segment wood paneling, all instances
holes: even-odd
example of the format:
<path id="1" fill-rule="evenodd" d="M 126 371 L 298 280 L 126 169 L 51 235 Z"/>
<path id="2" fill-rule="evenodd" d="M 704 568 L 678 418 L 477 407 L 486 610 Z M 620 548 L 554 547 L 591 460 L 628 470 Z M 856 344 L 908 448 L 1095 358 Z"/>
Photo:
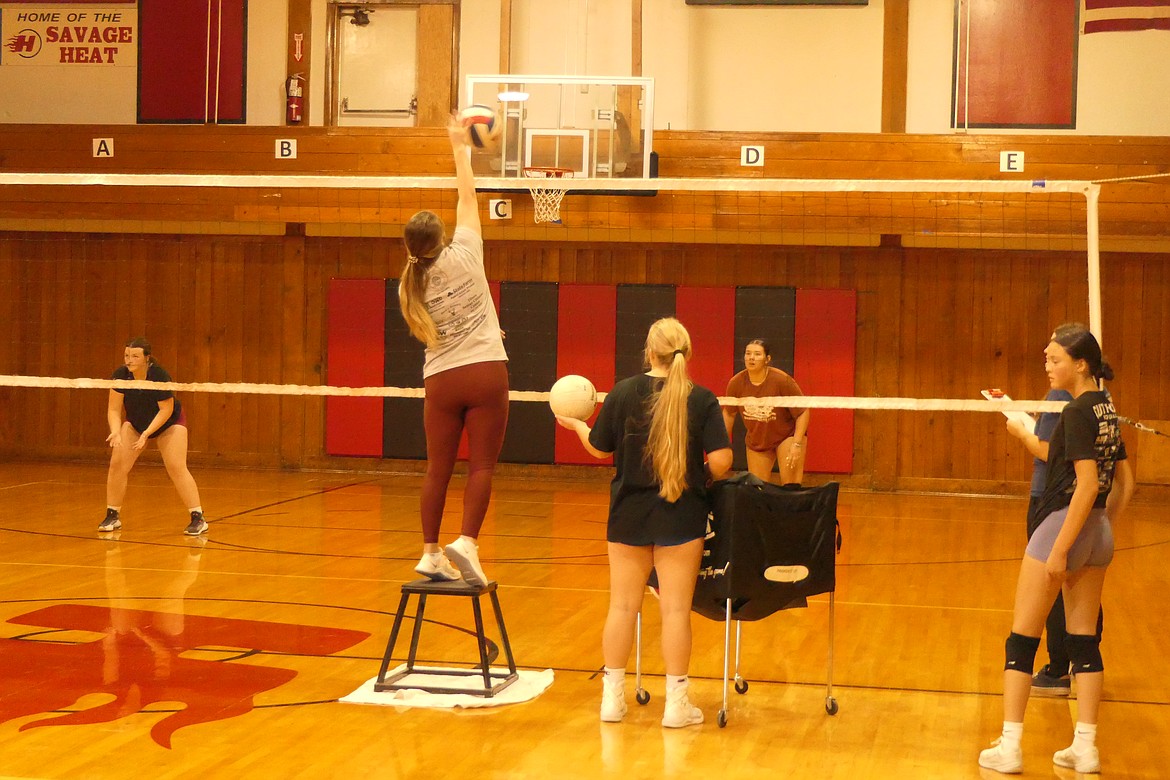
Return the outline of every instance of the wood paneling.
<path id="1" fill-rule="evenodd" d="M 860 396 L 973 397 L 984 386 L 999 385 L 1018 397 L 1041 397 L 1045 386 L 1038 353 L 1052 327 L 1065 319 L 1087 319 L 1083 200 L 1078 196 L 885 196 L 662 192 L 653 197 L 567 196 L 562 226 L 533 226 L 528 195 L 513 195 L 514 218 L 506 224 L 485 221 L 487 270 L 492 281 L 709 286 L 757 285 L 858 291 L 856 391 Z M 395 278 L 403 261 L 397 236 L 405 219 L 423 207 L 455 220 L 452 191 L 69 187 L 0 186 L 0 281 L 0 309 L 9 337 L 0 344 L 0 373 L 106 377 L 117 363 L 124 338 L 142 333 L 155 341 L 160 359 L 179 380 L 322 384 L 327 292 L 330 278 Z M 1097 179 L 1168 172 L 1170 138 L 868 134 L 707 133 L 664 131 L 653 138 L 663 176 L 858 178 L 996 179 L 1001 148 L 1024 151 L 1029 178 Z M 300 128 L 298 160 L 277 161 L 272 150 L 281 128 L 0 125 L 0 171 L 377 174 L 411 176 L 450 176 L 450 147 L 439 129 Z M 1135 418 L 1170 419 L 1170 365 L 1163 341 L 1170 328 L 1170 179 L 1104 184 L 1101 201 L 1103 248 L 1143 240 L 1163 253 L 1110 253 L 1103 255 L 1105 351 L 1119 372 L 1113 388 L 1123 413 Z M 853 481 L 869 486 L 1003 490 L 1026 479 L 1030 462 L 992 414 L 859 413 L 856 417 Z M 190 398 L 193 458 L 263 466 L 378 465 L 377 461 L 332 461 L 324 455 L 321 399 L 201 394 Z M 0 447 L 9 452 L 104 459 L 104 394 L 92 391 L 0 389 Z M 767 148 L 764 169 L 741 169 L 738 147 L 749 140 Z M 91 158 L 93 137 L 115 137 L 115 158 Z M 1129 436 L 1140 460 L 1142 437 Z"/>
<path id="2" fill-rule="evenodd" d="M 513 195 L 514 219 L 488 225 L 488 237 L 544 242 L 608 241 L 726 243 L 849 243 L 881 235 L 931 236 L 934 242 L 985 246 L 993 236 L 1005 247 L 1076 247 L 1085 231 L 1083 199 L 1022 195 L 992 200 L 975 196 L 764 195 L 750 192 L 726 193 L 662 192 L 655 197 L 567 196 L 565 224 L 554 229 L 533 225 L 531 200 L 523 192 Z M 662 177 L 998 179 L 998 153 L 1007 147 L 1025 153 L 1028 178 L 1092 180 L 1170 172 L 1170 139 L 1125 137 L 957 136 L 762 133 L 752 134 L 661 131 L 653 138 Z M 451 176 L 448 142 L 438 129 L 300 128 L 297 160 L 275 160 L 275 139 L 286 131 L 259 127 L 198 127 L 68 126 L 47 133 L 41 126 L 0 125 L 0 171 L 217 174 L 256 173 Z M 392 235 L 418 208 L 451 208 L 449 190 L 340 190 L 188 188 L 57 187 L 0 185 L 0 225 L 12 229 L 55 229 L 127 232 L 281 233 L 287 223 L 312 225 L 316 234 Z M 1170 246 L 1170 179 L 1105 184 L 1101 195 L 1100 220 L 1103 247 L 1159 249 Z M 738 165 L 741 143 L 763 143 L 766 166 L 747 170 Z M 92 159 L 92 137 L 114 137 L 116 157 Z"/>
<path id="3" fill-rule="evenodd" d="M 0 233 L 0 309 L 12 335 L 0 349 L 0 373 L 105 378 L 118 363 L 122 341 L 143 333 L 155 343 L 155 354 L 177 380 L 323 384 L 326 301 L 329 278 L 394 278 L 401 264 L 400 244 L 385 239 L 237 236 L 150 236 Z M 705 286 L 761 285 L 850 289 L 858 292 L 856 395 L 973 398 L 984 387 L 999 386 L 1020 398 L 1041 398 L 1046 388 L 1039 354 L 1052 327 L 1065 319 L 1087 319 L 1084 261 L 1080 253 L 935 249 L 603 244 L 552 244 L 488 241 L 485 262 L 490 280 Z M 857 413 L 852 483 L 864 486 L 1002 491 L 1015 489 L 1029 476 L 1030 458 L 1005 431 L 998 415 L 974 413 Z M 1105 352 L 1119 374 L 1112 386 L 1123 414 L 1138 419 L 1170 419 L 1170 388 L 1163 336 L 1170 331 L 1170 295 L 1164 254 L 1106 254 L 1104 258 Z M 191 417 L 192 461 L 271 467 L 366 466 L 374 462 L 328 458 L 324 453 L 322 399 L 218 394 L 182 395 Z M 4 389 L 3 451 L 8 455 L 103 458 L 104 391 Z M 1142 436 L 1129 429 L 1126 435 L 1135 458 L 1142 457 Z"/>

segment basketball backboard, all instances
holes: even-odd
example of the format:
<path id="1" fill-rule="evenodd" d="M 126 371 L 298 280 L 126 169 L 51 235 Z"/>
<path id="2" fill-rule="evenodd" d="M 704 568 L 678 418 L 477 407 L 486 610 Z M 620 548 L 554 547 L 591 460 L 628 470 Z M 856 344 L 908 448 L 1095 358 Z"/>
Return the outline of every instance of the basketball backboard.
<path id="1" fill-rule="evenodd" d="M 477 104 L 494 108 L 504 124 L 499 155 L 476 155 L 475 166 L 479 175 L 522 178 L 526 167 L 554 167 L 571 169 L 576 178 L 650 178 L 653 116 L 653 78 L 496 74 L 467 76 L 462 106 Z"/>

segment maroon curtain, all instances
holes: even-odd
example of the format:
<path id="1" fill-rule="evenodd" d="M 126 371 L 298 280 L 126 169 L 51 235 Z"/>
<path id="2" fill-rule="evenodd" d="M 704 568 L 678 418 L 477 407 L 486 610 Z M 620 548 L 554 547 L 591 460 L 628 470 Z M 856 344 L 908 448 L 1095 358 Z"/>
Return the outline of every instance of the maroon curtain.
<path id="1" fill-rule="evenodd" d="M 1076 62 L 1080 0 L 956 0 L 954 91 L 954 127 L 1004 127 L 1070 129 L 1075 127 Z"/>
<path id="2" fill-rule="evenodd" d="M 246 115 L 245 97 L 247 0 L 139 0 L 139 67 L 138 122 L 143 123 L 243 123 Z"/>

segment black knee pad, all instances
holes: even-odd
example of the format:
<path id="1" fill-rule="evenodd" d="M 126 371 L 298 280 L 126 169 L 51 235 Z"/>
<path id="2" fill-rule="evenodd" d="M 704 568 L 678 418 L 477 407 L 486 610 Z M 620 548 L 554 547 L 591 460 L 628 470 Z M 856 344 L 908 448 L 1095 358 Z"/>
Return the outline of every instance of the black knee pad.
<path id="1" fill-rule="evenodd" d="M 1035 657 L 1041 638 L 1024 636 L 1011 632 L 1005 643 L 1005 670 L 1023 672 L 1029 675 L 1033 675 Z"/>
<path id="2" fill-rule="evenodd" d="M 1071 663 L 1071 670 L 1073 674 L 1103 672 L 1103 662 L 1100 650 L 1099 640 L 1096 636 L 1086 635 L 1068 634 L 1065 640 L 1065 647 Z"/>

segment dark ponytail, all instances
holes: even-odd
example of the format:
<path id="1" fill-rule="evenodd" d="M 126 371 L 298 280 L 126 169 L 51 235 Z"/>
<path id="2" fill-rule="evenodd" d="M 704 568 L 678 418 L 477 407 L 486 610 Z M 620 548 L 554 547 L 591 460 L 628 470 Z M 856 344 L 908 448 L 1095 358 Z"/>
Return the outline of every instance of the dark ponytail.
<path id="1" fill-rule="evenodd" d="M 1103 358 L 1099 343 L 1094 335 L 1081 323 L 1067 323 L 1060 326 L 1054 331 L 1052 340 L 1061 345 L 1073 360 L 1085 360 L 1093 378 L 1108 381 L 1114 379 L 1114 372 L 1112 368 Z"/>

